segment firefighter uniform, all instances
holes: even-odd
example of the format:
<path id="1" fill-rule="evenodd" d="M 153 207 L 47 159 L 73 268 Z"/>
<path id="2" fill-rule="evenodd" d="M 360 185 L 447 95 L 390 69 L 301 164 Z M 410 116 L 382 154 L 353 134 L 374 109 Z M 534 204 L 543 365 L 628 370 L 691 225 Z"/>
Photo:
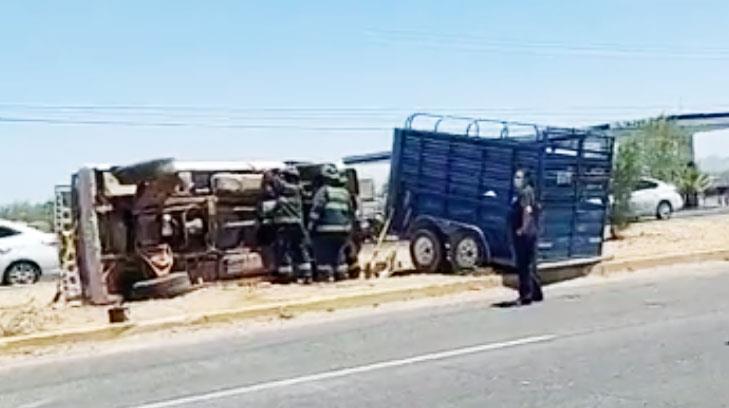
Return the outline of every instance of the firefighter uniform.
<path id="1" fill-rule="evenodd" d="M 309 220 L 308 228 L 312 238 L 318 275 L 322 279 L 331 280 L 335 277 L 339 279 L 346 279 L 348 268 L 344 252 L 344 247 L 351 233 L 353 216 L 352 197 L 341 181 L 338 171 L 332 166 L 326 166 L 321 170 L 325 184 L 315 194 Z"/>
<path id="2" fill-rule="evenodd" d="M 302 194 L 299 182 L 299 174 L 295 167 L 288 167 L 279 174 L 273 177 L 267 191 L 264 187 L 264 196 L 268 198 L 263 202 L 264 212 L 269 216 L 264 221 L 268 218 L 273 226 L 275 233 L 275 241 L 274 245 L 275 259 L 278 274 L 282 279 L 290 280 L 295 276 L 305 281 L 310 281 L 312 277 L 311 262 L 306 246 L 307 242 L 306 232 L 303 225 Z"/>
<path id="3" fill-rule="evenodd" d="M 362 236 L 361 235 L 362 231 L 357 217 L 358 207 L 357 197 L 351 194 L 350 193 L 351 205 L 350 221 L 352 226 L 349 240 L 348 240 L 343 252 L 345 261 L 348 267 L 348 277 L 352 278 L 361 276 L 361 267 L 359 261 L 359 246 L 361 243 Z M 347 186 L 349 181 L 345 174 L 341 174 L 340 180 L 343 186 Z"/>

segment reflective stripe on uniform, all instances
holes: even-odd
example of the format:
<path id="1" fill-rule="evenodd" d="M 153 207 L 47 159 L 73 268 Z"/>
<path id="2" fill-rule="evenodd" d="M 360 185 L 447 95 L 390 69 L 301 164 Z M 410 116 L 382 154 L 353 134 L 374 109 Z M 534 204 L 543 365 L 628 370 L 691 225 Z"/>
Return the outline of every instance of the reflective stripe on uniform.
<path id="1" fill-rule="evenodd" d="M 351 200 L 350 193 L 345 189 L 340 187 L 326 186 L 317 192 L 313 209 L 310 216 L 311 226 L 318 232 L 346 233 L 351 230 L 352 217 Z"/>
<path id="2" fill-rule="evenodd" d="M 317 232 L 350 232 L 351 228 L 351 226 L 347 224 L 348 225 L 321 225 L 316 228 Z"/>
<path id="3" fill-rule="evenodd" d="M 300 200 L 297 196 L 291 197 L 283 196 L 277 197 L 277 201 L 283 204 L 297 205 L 301 201 Z"/>
<path id="4" fill-rule="evenodd" d="M 325 209 L 327 210 L 342 211 L 346 212 L 349 211 L 350 207 L 349 205 L 345 203 L 339 202 L 330 201 L 325 205 Z"/>
<path id="5" fill-rule="evenodd" d="M 269 200 L 266 200 L 262 201 L 261 205 L 261 209 L 264 215 L 270 213 L 275 210 L 275 209 L 277 205 L 277 200 L 273 199 Z"/>
<path id="6" fill-rule="evenodd" d="M 276 217 L 274 217 L 274 223 L 279 224 L 293 224 L 300 223 L 301 221 L 298 217 L 280 216 Z"/>
<path id="7" fill-rule="evenodd" d="M 347 189 L 341 187 L 337 187 L 327 186 L 327 193 L 329 201 L 337 201 L 347 203 L 350 199 L 350 195 Z"/>

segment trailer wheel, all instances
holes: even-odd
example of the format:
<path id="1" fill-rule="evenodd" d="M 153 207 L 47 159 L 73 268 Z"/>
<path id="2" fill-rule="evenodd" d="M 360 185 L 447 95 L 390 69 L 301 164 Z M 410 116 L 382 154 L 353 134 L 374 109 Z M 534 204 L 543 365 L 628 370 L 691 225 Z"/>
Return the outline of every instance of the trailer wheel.
<path id="1" fill-rule="evenodd" d="M 483 248 L 477 237 L 472 232 L 457 232 L 453 239 L 450 249 L 450 261 L 455 271 L 468 270 L 472 270 L 476 268 L 484 257 Z"/>
<path id="2" fill-rule="evenodd" d="M 430 273 L 438 272 L 444 264 L 445 256 L 445 251 L 444 244 L 438 235 L 430 229 L 419 229 L 414 234 L 410 242 L 410 251 L 412 260 L 414 265 L 417 270 Z"/>
<path id="3" fill-rule="evenodd" d="M 135 283 L 132 288 L 131 295 L 132 299 L 136 300 L 160 298 L 171 298 L 188 292 L 192 290 L 192 285 L 189 277 L 186 272 L 177 272 L 158 278 L 140 281 Z"/>

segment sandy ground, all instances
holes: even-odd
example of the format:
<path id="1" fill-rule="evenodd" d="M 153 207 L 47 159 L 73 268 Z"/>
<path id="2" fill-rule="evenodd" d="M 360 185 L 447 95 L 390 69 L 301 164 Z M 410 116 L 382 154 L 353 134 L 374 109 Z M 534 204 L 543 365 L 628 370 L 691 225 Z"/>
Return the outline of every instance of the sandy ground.
<path id="1" fill-rule="evenodd" d="M 311 286 L 258 284 L 231 282 L 218 283 L 174 299 L 129 303 L 130 315 L 134 321 L 150 320 L 190 313 L 201 313 L 217 310 L 295 301 L 309 298 L 375 292 L 389 289 L 408 288 L 440 283 L 448 283 L 471 279 L 470 277 L 446 275 L 411 275 L 367 280 L 348 281 L 334 284 L 316 284 Z M 705 217 L 676 219 L 665 222 L 656 221 L 639 223 L 622 232 L 622 239 L 606 242 L 604 252 L 617 260 L 703 250 L 729 248 L 729 214 Z M 51 304 L 56 288 L 55 283 L 45 282 L 28 287 L 16 288 L 0 288 L 0 337 L 103 324 L 107 322 L 107 312 L 105 307 L 75 307 Z M 394 249 L 398 255 L 394 263 L 397 269 L 411 269 L 407 245 L 393 243 L 380 253 L 385 256 Z M 365 249 L 362 254 L 363 263 L 371 259 L 371 249 Z"/>
<path id="2" fill-rule="evenodd" d="M 386 279 L 356 280 L 329 284 L 297 285 L 274 285 L 266 283 L 251 284 L 232 281 L 215 283 L 174 299 L 156 300 L 128 303 L 129 315 L 133 321 L 144 321 L 188 314 L 196 314 L 219 310 L 224 310 L 300 301 L 305 299 L 324 298 L 354 294 L 364 294 L 392 290 L 416 288 L 433 284 L 445 284 L 473 280 L 471 276 L 425 275 L 394 276 Z M 5 336 L 28 334 L 37 332 L 105 324 L 108 320 L 106 307 L 76 307 L 65 305 L 52 305 L 51 301 L 55 293 L 55 285 L 51 283 L 41 283 L 30 287 L 0 290 L 0 337 Z"/>
<path id="3" fill-rule="evenodd" d="M 605 242 L 604 255 L 611 255 L 618 259 L 627 259 L 668 254 L 673 255 L 688 252 L 729 249 L 729 215 L 724 214 L 701 217 L 689 218 L 678 218 L 668 221 L 652 221 L 633 224 L 626 230 L 621 233 L 622 239 Z"/>

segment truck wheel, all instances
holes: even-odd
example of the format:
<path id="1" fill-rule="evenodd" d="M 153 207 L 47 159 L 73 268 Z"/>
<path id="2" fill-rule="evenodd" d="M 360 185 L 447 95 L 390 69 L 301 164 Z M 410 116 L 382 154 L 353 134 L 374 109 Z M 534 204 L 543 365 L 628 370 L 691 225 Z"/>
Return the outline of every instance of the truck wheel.
<path id="1" fill-rule="evenodd" d="M 413 263 L 417 270 L 430 273 L 434 273 L 439 271 L 444 263 L 445 257 L 445 249 L 443 243 L 436 233 L 428 229 L 419 229 L 413 236 L 410 242 L 410 252 Z"/>
<path id="2" fill-rule="evenodd" d="M 454 238 L 450 250 L 450 260 L 454 270 L 456 271 L 467 270 L 471 270 L 475 269 L 483 258 L 483 250 L 478 238 L 473 233 L 467 232 L 458 232 Z"/>
<path id="3" fill-rule="evenodd" d="M 188 292 L 192 290 L 192 286 L 187 272 L 177 272 L 158 278 L 140 281 L 135 283 L 132 288 L 131 295 L 132 299 L 138 300 L 160 298 L 171 298 Z"/>

